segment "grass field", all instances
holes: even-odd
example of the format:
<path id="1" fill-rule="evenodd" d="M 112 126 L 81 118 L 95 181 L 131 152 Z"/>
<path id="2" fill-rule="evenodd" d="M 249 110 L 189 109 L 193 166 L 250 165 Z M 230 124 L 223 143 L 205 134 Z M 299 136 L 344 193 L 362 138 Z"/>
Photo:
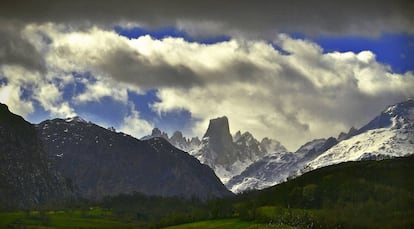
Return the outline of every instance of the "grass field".
<path id="1" fill-rule="evenodd" d="M 208 229 L 230 229 L 228 228 L 235 229 L 263 229 L 268 228 L 281 229 L 285 229 L 292 228 L 292 227 L 280 225 L 273 225 L 257 224 L 253 222 L 247 221 L 242 221 L 238 219 L 221 219 L 219 220 L 211 220 L 185 224 L 173 226 L 165 228 L 166 229 L 195 229 L 199 228 Z"/>
<path id="2" fill-rule="evenodd" d="M 0 228 L 10 227 L 13 228 L 85 228 L 135 228 L 139 227 L 139 223 L 118 221 L 113 217 L 111 212 L 97 208 L 83 211 L 79 210 L 56 211 L 42 212 L 37 211 L 25 212 L 6 212 L 0 213 Z"/>

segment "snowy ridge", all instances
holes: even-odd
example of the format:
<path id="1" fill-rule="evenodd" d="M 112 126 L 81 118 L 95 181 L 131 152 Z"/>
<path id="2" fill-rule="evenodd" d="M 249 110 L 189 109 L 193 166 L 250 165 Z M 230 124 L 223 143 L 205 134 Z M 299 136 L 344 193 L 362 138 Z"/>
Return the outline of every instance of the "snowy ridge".
<path id="1" fill-rule="evenodd" d="M 232 178 L 226 185 L 226 187 L 236 194 L 247 190 L 256 189 L 263 189 L 283 182 L 292 176 L 296 176 L 306 163 L 313 159 L 326 149 L 336 143 L 336 140 L 331 139 L 318 139 L 307 143 L 301 147 L 294 153 L 285 151 L 281 152 L 273 153 L 262 158 L 253 163 L 248 167 L 239 175 Z"/>
<path id="2" fill-rule="evenodd" d="M 336 145 L 307 164 L 303 170 L 305 172 L 319 168 L 348 161 L 369 160 L 378 160 L 386 158 L 399 157 L 406 156 L 414 154 L 414 100 L 410 99 L 407 101 L 390 106 L 386 109 L 378 116 L 369 123 L 356 132 L 357 134 L 346 140 L 340 142 Z"/>
<path id="3" fill-rule="evenodd" d="M 308 163 L 304 171 L 305 172 L 330 165 L 336 164 L 347 161 L 367 160 L 406 156 L 414 154 L 414 131 L 409 129 L 400 129 L 382 128 L 380 129 L 370 130 L 365 133 L 360 134 L 341 142 L 312 161 Z"/>
<path id="4" fill-rule="evenodd" d="M 262 189 L 284 181 L 288 178 L 293 168 L 295 163 L 298 159 L 294 153 L 288 152 L 281 152 L 270 155 L 264 157 L 257 161 L 253 163 L 239 175 L 232 178 L 226 185 L 232 192 L 237 193 L 253 189 Z"/>
<path id="5" fill-rule="evenodd" d="M 285 152 L 277 154 L 266 156 L 256 161 L 244 170 L 241 174 L 230 179 L 226 185 L 227 188 L 236 193 L 251 189 L 262 189 L 285 181 L 291 177 L 298 176 L 305 172 L 323 167 L 348 161 L 371 160 L 380 160 L 385 158 L 400 157 L 414 154 L 414 100 L 410 99 L 408 100 L 388 107 L 378 116 L 360 129 L 351 128 L 348 133 L 341 133 L 338 138 L 318 139 L 305 144 L 294 153 Z"/>

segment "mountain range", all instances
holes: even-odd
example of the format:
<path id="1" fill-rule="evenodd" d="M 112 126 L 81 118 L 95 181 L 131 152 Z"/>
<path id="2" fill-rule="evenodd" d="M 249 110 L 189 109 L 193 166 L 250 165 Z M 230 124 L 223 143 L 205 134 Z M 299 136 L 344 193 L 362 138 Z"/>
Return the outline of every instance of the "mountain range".
<path id="1" fill-rule="evenodd" d="M 317 139 L 306 143 L 295 152 L 288 152 L 280 142 L 266 138 L 259 142 L 251 133 L 247 132 L 242 134 L 239 130 L 234 136 L 230 135 L 228 118 L 222 117 L 210 120 L 209 126 L 201 141 L 187 140 L 179 131 L 182 140 L 190 144 L 177 144 L 165 133 L 158 130 L 159 136 L 163 137 L 179 148 L 184 149 L 197 158 L 203 163 L 209 165 L 230 191 L 237 193 L 253 189 L 261 189 L 281 183 L 290 178 L 297 176 L 315 169 L 342 162 L 372 159 L 376 160 L 386 158 L 405 156 L 414 154 L 414 100 L 408 100 L 388 107 L 370 122 L 359 129 L 353 127 L 346 133 L 340 133 L 337 138 Z"/>
<path id="2" fill-rule="evenodd" d="M 359 129 L 351 128 L 348 133 L 342 133 L 336 138 L 318 139 L 308 142 L 294 152 L 289 152 L 279 141 L 265 138 L 259 141 L 250 133 L 237 131 L 233 136 L 230 132 L 229 121 L 225 116 L 212 119 L 201 141 L 198 137 L 187 138 L 178 130 L 171 137 L 157 128 L 140 140 L 111 128 L 106 129 L 79 117 L 47 120 L 35 125 L 29 123 L 21 117 L 10 112 L 5 104 L 0 104 L 0 205 L 7 207 L 25 208 L 48 203 L 59 203 L 79 197 L 95 200 L 108 196 L 138 192 L 146 195 L 190 197 L 206 199 L 233 195 L 230 191 L 237 193 L 253 189 L 262 189 L 278 184 L 307 172 L 331 165 L 349 161 L 372 160 L 406 156 L 414 154 L 414 100 L 411 99 L 388 107 L 370 122 Z"/>
<path id="3" fill-rule="evenodd" d="M 73 118 L 47 120 L 36 125 L 30 124 L 21 117 L 10 112 L 5 104 L 0 104 L 0 202 L 3 207 L 7 206 L 21 208 L 42 204 L 54 203 L 77 197 L 96 200 L 106 196 L 139 192 L 147 195 L 168 196 L 176 196 L 188 198 L 194 197 L 202 199 L 232 195 L 220 181 L 212 170 L 206 165 L 201 164 L 197 159 L 176 148 L 163 138 L 153 138 L 141 141 L 123 133 L 118 133 L 111 129 L 106 129 L 77 117 Z"/>

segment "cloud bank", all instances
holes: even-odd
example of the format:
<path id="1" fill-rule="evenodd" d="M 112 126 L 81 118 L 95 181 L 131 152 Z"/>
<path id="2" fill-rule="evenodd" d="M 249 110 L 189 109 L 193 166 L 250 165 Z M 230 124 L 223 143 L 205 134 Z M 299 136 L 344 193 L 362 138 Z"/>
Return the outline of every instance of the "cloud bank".
<path id="1" fill-rule="evenodd" d="M 150 131 L 151 123 L 141 118 L 139 112 L 131 103 L 128 91 L 140 93 L 156 88 L 159 101 L 151 104 L 151 108 L 159 114 L 183 110 L 189 111 L 194 119 L 193 134 L 202 135 L 210 118 L 225 115 L 229 117 L 232 132 L 239 130 L 250 131 L 258 137 L 268 136 L 279 140 L 292 151 L 308 140 L 336 135 L 352 126 L 361 126 L 388 105 L 414 96 L 414 72 L 398 74 L 392 72 L 389 66 L 377 62 L 375 54 L 369 51 L 353 52 L 325 52 L 317 44 L 305 39 L 297 39 L 285 34 L 275 35 L 271 42 L 260 39 L 234 38 L 228 41 L 208 45 L 185 41 L 181 38 L 167 38 L 159 40 L 146 35 L 131 39 L 118 35 L 112 30 L 94 26 L 78 30 L 66 25 L 51 23 L 25 25 L 18 34 L 20 39 L 42 56 L 37 65 L 27 61 L 2 62 L 2 75 L 8 82 L 0 87 L 0 100 L 9 104 L 10 108 L 24 115 L 32 113 L 34 100 L 53 115 L 62 116 L 75 115 L 74 104 L 83 104 L 109 97 L 130 108 L 119 127 L 121 130 L 139 137 Z M 84 83 L 85 89 L 68 99 L 62 93 L 64 86 L 74 83 Z M 73 72 L 89 72 L 93 77 L 89 79 L 75 77 Z M 25 99 L 22 92 L 29 88 L 34 92 Z"/>
<path id="2" fill-rule="evenodd" d="M 388 1 L 384 0 L 348 1 L 331 1 L 327 0 L 307 1 L 287 1 L 259 0 L 254 2 L 242 0 L 229 0 L 223 1 L 217 0 L 203 1 L 183 0 L 173 1 L 165 0 L 151 1 L 129 0 L 120 2 L 115 0 L 103 1 L 92 0 L 86 1 L 68 1 L 60 0 L 50 1 L 42 0 L 38 1 L 4 0 L 0 12 L 0 20 L 17 23 L 67 23 L 73 26 L 88 26 L 92 25 L 109 26 L 121 23 L 128 25 L 134 24 L 149 27 L 161 27 L 170 26 L 184 29 L 195 35 L 205 35 L 231 33 L 231 35 L 242 34 L 257 37 L 273 35 L 277 32 L 300 32 L 308 34 L 358 34 L 373 35 L 385 32 L 414 32 L 413 20 L 414 2 L 407 0 Z"/>

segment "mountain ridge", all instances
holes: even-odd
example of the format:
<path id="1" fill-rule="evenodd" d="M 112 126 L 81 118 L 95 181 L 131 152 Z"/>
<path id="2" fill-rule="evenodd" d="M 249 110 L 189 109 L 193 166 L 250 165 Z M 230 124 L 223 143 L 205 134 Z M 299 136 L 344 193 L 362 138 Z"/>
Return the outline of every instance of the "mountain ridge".
<path id="1" fill-rule="evenodd" d="M 408 100 L 389 106 L 371 121 L 353 133 L 349 138 L 345 139 L 310 162 L 305 167 L 303 172 L 305 172 L 330 165 L 340 163 L 346 161 L 371 160 L 380 160 L 385 158 L 406 156 L 414 154 L 414 100 L 408 98 Z"/>
<path id="2" fill-rule="evenodd" d="M 90 122 L 80 122 L 70 119 L 54 119 L 44 121 L 37 125 L 37 130 L 47 148 L 50 157 L 54 158 L 59 172 L 72 179 L 77 192 L 84 198 L 93 199 L 99 199 L 108 195 L 115 195 L 123 193 L 140 192 L 147 195 L 197 197 L 203 199 L 231 195 L 211 169 L 203 165 L 193 157 L 178 149 L 162 138 L 154 138 L 142 141 L 123 133 L 119 133 L 104 128 Z"/>
<path id="3" fill-rule="evenodd" d="M 199 148 L 189 150 L 190 154 L 194 155 L 202 162 L 212 167 L 221 179 L 228 189 L 236 193 L 245 191 L 251 189 L 262 189 L 283 182 L 292 177 L 301 175 L 303 173 L 315 169 L 311 167 L 317 162 L 311 162 L 330 149 L 335 150 L 336 144 L 343 144 L 348 141 L 364 133 L 392 125 L 390 129 L 381 133 L 387 138 L 388 131 L 402 130 L 411 134 L 414 127 L 412 115 L 413 111 L 413 99 L 408 100 L 389 106 L 378 115 L 365 125 L 358 129 L 351 127 L 347 133 L 340 133 L 337 138 L 331 137 L 324 139 L 316 139 L 305 144 L 293 153 L 286 150 L 273 151 L 273 153 L 261 154 L 261 144 L 248 132 L 242 133 L 239 131 L 234 134 L 233 142 L 238 146 L 231 150 L 223 150 L 227 156 L 244 150 L 244 155 L 238 155 L 239 158 L 251 157 L 252 153 L 246 152 L 246 144 L 248 138 L 251 142 L 255 142 L 251 148 L 259 156 L 251 160 L 244 164 L 238 162 L 228 163 L 231 165 L 240 169 L 238 171 L 231 173 L 232 167 L 224 167 L 215 161 L 218 156 L 222 156 L 223 153 L 219 154 L 209 148 L 210 144 L 209 139 L 212 128 L 209 126 L 206 137 Z M 392 153 L 387 156 L 370 152 L 366 152 L 365 156 L 360 156 L 360 158 L 343 158 L 332 163 L 339 163 L 343 161 L 357 160 L 378 159 L 393 157 Z M 397 148 L 405 142 L 414 141 L 406 134 L 399 134 L 395 138 L 401 135 L 402 142 L 393 145 Z M 406 148 L 407 153 L 398 153 L 393 156 L 401 156 L 414 154 L 413 150 L 414 146 L 408 144 Z M 228 119 L 223 117 L 222 125 L 224 125 L 223 129 L 228 129 Z M 354 143 L 358 144 L 365 141 L 374 141 L 375 138 L 356 140 Z M 380 131 L 373 131 L 377 133 L 377 138 L 381 137 Z M 212 119 L 213 123 L 221 118 Z M 393 141 L 389 135 L 391 145 Z M 265 137 L 262 141 L 262 143 L 266 141 Z M 237 142 L 242 138 L 242 142 Z"/>

